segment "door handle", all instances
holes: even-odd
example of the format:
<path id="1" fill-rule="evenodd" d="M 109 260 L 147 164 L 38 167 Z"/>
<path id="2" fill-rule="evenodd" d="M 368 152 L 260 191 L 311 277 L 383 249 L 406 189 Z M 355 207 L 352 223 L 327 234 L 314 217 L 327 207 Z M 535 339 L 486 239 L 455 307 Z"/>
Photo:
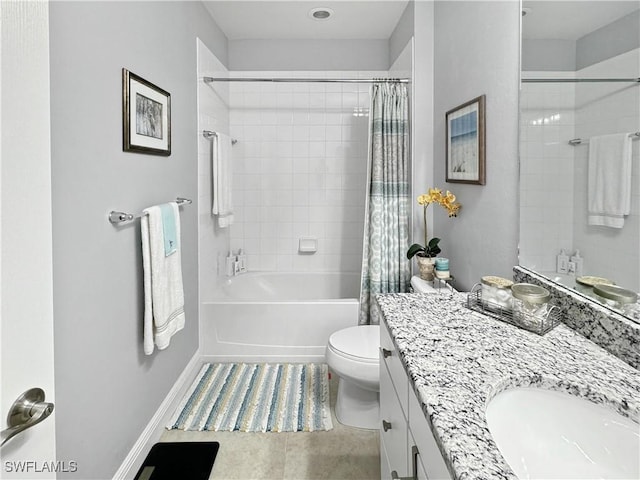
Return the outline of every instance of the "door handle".
<path id="1" fill-rule="evenodd" d="M 11 438 L 25 430 L 39 423 L 51 415 L 54 409 L 54 403 L 45 402 L 45 392 L 39 388 L 33 388 L 28 390 L 18 397 L 10 409 L 7 421 L 8 428 L 0 432 L 0 446 L 4 445 Z"/>

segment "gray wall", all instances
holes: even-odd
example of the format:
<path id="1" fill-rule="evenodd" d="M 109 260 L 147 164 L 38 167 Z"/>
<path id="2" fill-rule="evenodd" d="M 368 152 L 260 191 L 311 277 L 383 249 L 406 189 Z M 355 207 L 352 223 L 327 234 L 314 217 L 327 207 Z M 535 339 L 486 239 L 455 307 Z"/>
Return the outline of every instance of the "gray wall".
<path id="1" fill-rule="evenodd" d="M 229 61 L 227 65 L 229 70 L 242 71 L 284 71 L 307 70 L 311 71 L 350 70 L 387 70 L 389 66 L 389 44 L 387 40 L 263 40 L 229 40 Z"/>
<path id="2" fill-rule="evenodd" d="M 409 243 L 423 243 L 424 235 L 423 209 L 416 203 L 416 197 L 422 193 L 426 193 L 428 188 L 435 185 L 434 176 L 434 93 L 435 68 L 434 55 L 434 2 L 418 1 L 413 3 L 414 39 L 413 69 L 414 73 L 412 88 L 413 100 L 412 109 L 412 190 L 412 238 Z M 428 231 L 433 236 L 434 229 L 432 213 L 433 209 L 428 210 Z M 412 269 L 417 270 L 417 262 L 412 260 Z"/>
<path id="3" fill-rule="evenodd" d="M 553 39 L 525 39 L 522 43 L 522 71 L 576 71 L 599 62 L 640 47 L 640 9 L 615 21 L 576 40 L 578 41 Z"/>
<path id="4" fill-rule="evenodd" d="M 226 40 L 200 2 L 50 2 L 53 228 L 55 364 L 56 385 L 57 451 L 59 460 L 77 460 L 79 471 L 58 478 L 104 479 L 112 477 L 198 347 L 196 204 L 182 209 L 182 252 L 187 326 L 172 339 L 169 349 L 145 357 L 142 350 L 143 297 L 139 221 L 117 228 L 107 222 L 107 213 L 114 208 L 137 213 L 149 205 L 169 201 L 180 195 L 197 200 L 196 36 L 200 36 L 220 59 L 226 60 Z M 122 152 L 121 71 L 124 67 L 172 93 L 172 153 L 170 158 Z"/>
<path id="5" fill-rule="evenodd" d="M 577 40 L 576 69 L 580 69 L 620 54 L 634 49 L 640 47 L 640 9 Z"/>
<path id="6" fill-rule="evenodd" d="M 522 44 L 522 71 L 575 71 L 576 67 L 576 42 L 572 40 L 543 40 L 523 39 Z"/>
<path id="7" fill-rule="evenodd" d="M 510 1 L 456 2 L 438 1 L 435 5 L 435 54 L 434 123 L 435 127 L 434 170 L 436 185 L 454 192 L 463 206 L 458 218 L 449 219 L 441 207 L 434 208 L 435 234 L 442 239 L 442 255 L 451 259 L 451 271 L 457 278 L 456 286 L 466 291 L 484 275 L 498 275 L 511 278 L 513 265 L 517 265 L 518 221 L 518 99 L 519 77 L 519 3 Z M 485 186 L 445 183 L 445 112 L 482 94 L 486 94 L 486 151 L 487 181 Z"/>
<path id="8" fill-rule="evenodd" d="M 408 2 L 408 3 L 392 34 L 389 39 L 389 65 L 393 65 L 395 61 L 403 51 L 407 44 L 414 35 L 415 9 L 414 1 L 412 0 Z"/>

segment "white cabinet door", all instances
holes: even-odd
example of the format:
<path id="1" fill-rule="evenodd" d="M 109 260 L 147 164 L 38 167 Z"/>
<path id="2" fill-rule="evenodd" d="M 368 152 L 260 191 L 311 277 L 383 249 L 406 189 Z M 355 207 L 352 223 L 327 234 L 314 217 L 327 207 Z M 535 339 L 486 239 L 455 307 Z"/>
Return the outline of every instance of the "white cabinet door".
<path id="1" fill-rule="evenodd" d="M 450 480 L 451 477 L 424 413 L 413 390 L 409 395 L 409 422 L 410 436 L 418 449 L 418 465 L 424 470 L 422 474 L 430 480 Z"/>
<path id="2" fill-rule="evenodd" d="M 380 327 L 381 343 L 381 366 L 386 365 L 392 378 L 394 387 L 396 391 L 402 410 L 407 417 L 408 411 L 407 403 L 409 388 L 409 384 L 407 375 L 401 360 L 386 325 L 382 324 Z"/>
<path id="3" fill-rule="evenodd" d="M 381 448 L 382 477 L 390 480 L 392 471 L 396 471 L 399 477 L 405 477 L 409 475 L 408 460 L 407 429 L 407 420 L 403 413 L 387 368 L 381 363 L 380 374 L 380 411 L 381 421 L 380 430 Z M 389 464 L 385 468 L 385 459 Z"/>

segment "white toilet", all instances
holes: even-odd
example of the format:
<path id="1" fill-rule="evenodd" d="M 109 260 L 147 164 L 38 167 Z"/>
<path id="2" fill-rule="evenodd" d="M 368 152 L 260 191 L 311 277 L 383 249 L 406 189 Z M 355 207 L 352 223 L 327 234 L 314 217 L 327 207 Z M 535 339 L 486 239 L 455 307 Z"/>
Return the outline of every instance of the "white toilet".
<path id="1" fill-rule="evenodd" d="M 380 341 L 378 325 L 367 325 L 346 328 L 335 332 L 330 336 L 326 350 L 326 360 L 328 365 L 339 377 L 337 399 L 335 411 L 338 422 L 348 426 L 369 429 L 379 429 L 379 351 Z"/>

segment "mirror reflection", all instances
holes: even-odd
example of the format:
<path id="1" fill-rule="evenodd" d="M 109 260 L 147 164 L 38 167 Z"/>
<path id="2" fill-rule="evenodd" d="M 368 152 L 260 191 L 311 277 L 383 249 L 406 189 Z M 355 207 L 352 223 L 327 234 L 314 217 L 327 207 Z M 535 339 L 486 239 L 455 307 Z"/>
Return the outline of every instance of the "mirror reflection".
<path id="1" fill-rule="evenodd" d="M 636 302 L 632 302 L 640 288 L 640 81 L 640 7 L 637 1 L 525 1 L 523 5 L 522 32 L 522 85 L 520 103 L 520 264 L 596 299 L 632 318 L 640 319 Z M 593 284 L 608 284 L 615 287 L 594 291 Z"/>

